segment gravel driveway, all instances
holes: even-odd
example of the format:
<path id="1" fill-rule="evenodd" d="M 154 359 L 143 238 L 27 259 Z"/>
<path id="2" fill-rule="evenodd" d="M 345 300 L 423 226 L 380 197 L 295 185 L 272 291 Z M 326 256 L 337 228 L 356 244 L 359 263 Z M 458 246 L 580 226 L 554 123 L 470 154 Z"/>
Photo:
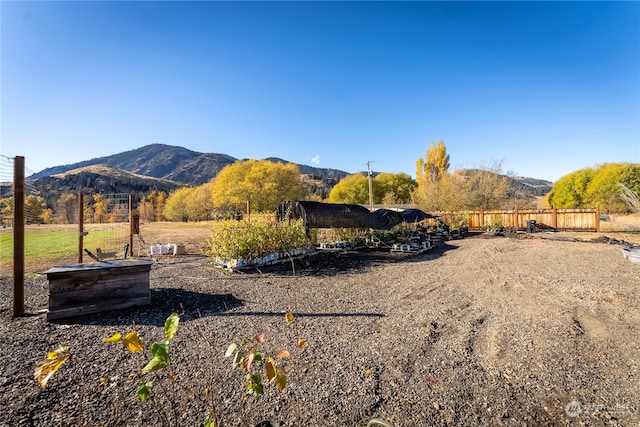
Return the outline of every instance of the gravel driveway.
<path id="1" fill-rule="evenodd" d="M 429 252 L 415 256 L 395 256 L 378 252 L 321 254 L 296 264 L 295 276 L 290 268 L 229 274 L 211 266 L 205 257 L 189 256 L 161 259 L 151 270 L 152 305 L 47 323 L 44 312 L 48 303 L 47 281 L 43 276 L 28 278 L 25 292 L 28 316 L 11 320 L 11 281 L 1 279 L 0 342 L 3 368 L 0 374 L 0 426 L 123 425 L 202 425 L 214 407 L 220 426 L 252 426 L 265 419 L 279 420 L 281 426 L 364 426 L 374 417 L 398 426 L 640 425 L 640 266 L 624 260 L 617 245 L 542 239 L 489 238 L 475 237 L 441 243 Z M 288 349 L 291 358 L 275 360 L 289 373 L 285 394 L 269 383 L 262 397 L 247 396 L 245 375 L 223 356 L 230 343 L 262 333 L 266 339 L 259 349 L 272 356 Z M 103 338 L 119 332 L 137 331 L 146 347 L 163 338 L 163 321 L 173 310 L 182 314 L 179 329 L 170 346 L 170 366 L 155 378 L 154 396 L 142 404 L 135 396 L 136 387 L 146 377 L 137 373 L 149 359 L 148 352 L 130 353 L 121 346 L 103 342 Z M 67 343 L 73 356 L 42 391 L 32 376 L 35 364 L 61 343 Z M 284 320 L 287 310 L 296 315 L 291 325 Z"/>

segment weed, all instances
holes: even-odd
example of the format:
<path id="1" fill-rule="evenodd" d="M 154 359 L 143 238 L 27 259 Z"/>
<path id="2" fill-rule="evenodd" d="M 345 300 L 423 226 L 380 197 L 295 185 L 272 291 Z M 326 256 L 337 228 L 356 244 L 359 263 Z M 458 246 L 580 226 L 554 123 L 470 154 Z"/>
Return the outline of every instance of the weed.
<path id="1" fill-rule="evenodd" d="M 288 350 L 282 350 L 275 357 L 272 355 L 265 355 L 263 351 L 260 351 L 266 340 L 264 334 L 259 334 L 252 338 L 244 337 L 239 344 L 231 343 L 227 349 L 224 357 L 232 357 L 232 365 L 246 372 L 247 386 L 246 393 L 252 395 L 261 397 L 264 393 L 264 387 L 263 378 L 259 367 L 263 366 L 267 384 L 275 383 L 276 388 L 282 392 L 286 392 L 287 377 L 287 373 L 284 367 L 276 365 L 276 359 L 283 361 L 288 359 L 292 356 Z M 295 318 L 292 312 L 285 313 L 285 320 L 297 330 L 301 329 L 298 324 L 294 322 Z M 298 338 L 297 345 L 301 349 L 307 347 L 307 340 Z"/>

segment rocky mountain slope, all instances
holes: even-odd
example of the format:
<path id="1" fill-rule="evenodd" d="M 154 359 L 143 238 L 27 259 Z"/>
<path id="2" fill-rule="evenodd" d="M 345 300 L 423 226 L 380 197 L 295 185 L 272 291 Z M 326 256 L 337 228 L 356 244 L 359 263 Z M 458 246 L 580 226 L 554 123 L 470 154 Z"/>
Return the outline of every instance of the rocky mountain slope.
<path id="1" fill-rule="evenodd" d="M 201 185 L 214 178 L 222 168 L 239 160 L 224 154 L 195 152 L 182 147 L 159 144 L 152 144 L 140 148 L 108 156 L 96 158 L 78 163 L 48 168 L 31 176 L 30 179 L 35 180 L 45 177 L 63 173 L 80 168 L 102 164 L 136 174 L 157 178 L 165 179 L 191 185 Z M 347 175 L 347 172 L 334 169 L 317 168 L 304 165 L 298 165 L 301 173 L 312 175 L 320 179 L 335 183 Z M 290 163 L 288 161 L 276 158 L 270 158 L 266 160 Z"/>

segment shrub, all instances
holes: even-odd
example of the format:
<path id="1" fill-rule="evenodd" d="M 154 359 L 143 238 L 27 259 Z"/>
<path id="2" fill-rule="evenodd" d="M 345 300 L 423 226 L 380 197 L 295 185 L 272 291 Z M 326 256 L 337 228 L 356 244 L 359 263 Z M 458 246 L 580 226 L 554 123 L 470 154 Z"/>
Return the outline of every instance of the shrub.
<path id="1" fill-rule="evenodd" d="M 281 253 L 308 246 L 310 242 L 302 220 L 278 222 L 274 219 L 259 217 L 246 221 L 224 221 L 214 223 L 210 237 L 205 243 L 208 249 L 208 256 L 230 259 L 253 259 L 271 253 Z"/>

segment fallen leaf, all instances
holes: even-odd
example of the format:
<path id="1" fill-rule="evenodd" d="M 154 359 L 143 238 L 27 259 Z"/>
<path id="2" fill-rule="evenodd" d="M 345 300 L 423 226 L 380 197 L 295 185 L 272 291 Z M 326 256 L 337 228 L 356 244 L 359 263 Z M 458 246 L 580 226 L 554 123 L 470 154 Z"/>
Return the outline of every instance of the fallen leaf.
<path id="1" fill-rule="evenodd" d="M 69 356 L 68 354 L 63 354 L 67 349 L 62 350 L 61 348 L 53 352 L 49 352 L 46 359 L 38 362 L 34 371 L 34 377 L 41 387 L 43 389 L 45 389 L 48 381 L 61 366 L 68 360 Z"/>
<path id="2" fill-rule="evenodd" d="M 108 343 L 115 343 L 119 342 L 122 336 L 120 333 L 116 333 L 110 337 L 104 338 L 103 340 Z"/>
<path id="3" fill-rule="evenodd" d="M 292 323 L 294 319 L 294 314 L 290 312 L 288 312 L 285 314 L 285 318 L 288 324 Z"/>
<path id="4" fill-rule="evenodd" d="M 265 363 L 265 368 L 268 381 L 270 382 L 276 378 L 277 374 L 277 370 L 276 368 L 274 359 L 270 356 Z"/>
<path id="5" fill-rule="evenodd" d="M 287 382 L 286 375 L 286 370 L 283 368 L 281 368 L 278 373 L 276 380 L 276 386 L 281 392 L 285 393 L 286 391 L 286 386 Z"/>
<path id="6" fill-rule="evenodd" d="M 277 357 L 281 359 L 287 359 L 291 357 L 289 356 L 291 356 L 289 352 L 290 351 L 284 350 L 280 352 Z"/>
<path id="7" fill-rule="evenodd" d="M 137 333 L 138 332 L 131 332 L 126 335 L 122 341 L 122 345 L 128 348 L 128 350 L 132 352 L 139 351 L 143 351 L 144 349 L 143 345 Z"/>

